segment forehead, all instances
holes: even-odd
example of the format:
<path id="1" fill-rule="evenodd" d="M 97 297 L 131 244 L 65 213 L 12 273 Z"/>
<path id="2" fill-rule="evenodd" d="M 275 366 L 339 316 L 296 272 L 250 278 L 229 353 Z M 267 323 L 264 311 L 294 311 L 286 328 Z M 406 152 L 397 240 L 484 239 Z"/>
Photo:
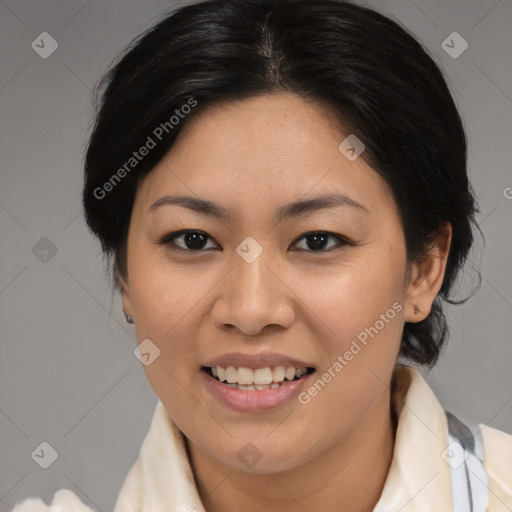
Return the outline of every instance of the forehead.
<path id="1" fill-rule="evenodd" d="M 331 193 L 342 193 L 363 204 L 376 204 L 389 201 L 392 193 L 384 180 L 360 157 L 351 161 L 340 151 L 339 146 L 350 134 L 345 131 L 328 106 L 317 102 L 311 102 L 289 93 L 279 93 L 240 100 L 214 104 L 196 112 L 187 122 L 170 150 L 142 182 L 138 197 L 147 206 L 166 194 L 178 193 L 216 199 L 223 204 L 239 209 L 268 208 L 310 196 Z"/>

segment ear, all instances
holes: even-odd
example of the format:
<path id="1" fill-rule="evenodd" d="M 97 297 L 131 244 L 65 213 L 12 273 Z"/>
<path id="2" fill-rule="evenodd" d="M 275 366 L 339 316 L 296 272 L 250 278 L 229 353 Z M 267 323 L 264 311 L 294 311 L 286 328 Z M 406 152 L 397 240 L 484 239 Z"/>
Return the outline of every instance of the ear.
<path id="1" fill-rule="evenodd" d="M 440 227 L 437 236 L 428 253 L 421 263 L 413 263 L 410 270 L 410 278 L 407 290 L 405 318 L 405 322 L 418 322 L 424 320 L 430 312 L 434 301 L 442 285 L 443 281 L 452 238 L 452 229 L 450 223 L 446 223 Z"/>
<path id="2" fill-rule="evenodd" d="M 129 291 L 129 287 L 128 280 L 121 276 L 119 279 L 120 286 L 122 299 L 123 310 L 126 315 L 133 316 L 132 309 L 131 299 Z"/>

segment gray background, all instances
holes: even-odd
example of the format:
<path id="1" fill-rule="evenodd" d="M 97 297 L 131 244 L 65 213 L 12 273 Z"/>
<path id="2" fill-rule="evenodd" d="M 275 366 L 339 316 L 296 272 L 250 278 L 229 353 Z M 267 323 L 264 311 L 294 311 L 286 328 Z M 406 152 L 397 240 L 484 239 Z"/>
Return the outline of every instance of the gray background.
<path id="1" fill-rule="evenodd" d="M 0 206 L 1 253 L 0 285 L 0 511 L 10 511 L 16 500 L 37 495 L 49 503 L 57 489 L 70 488 L 89 506 L 105 511 L 111 510 L 127 472 L 136 459 L 157 401 L 133 352 L 136 345 L 133 328 L 124 322 L 118 297 L 110 298 L 98 244 L 88 233 L 81 215 L 82 153 L 92 113 L 91 90 L 114 56 L 175 3 L 167 1 L 5 0 L 0 2 L 0 43 L 3 50 L 0 69 L 1 169 Z M 512 0 L 385 0 L 367 3 L 402 22 L 424 43 L 447 74 L 469 134 L 469 173 L 478 196 L 482 213 L 478 218 L 486 240 L 486 247 L 478 240 L 470 260 L 482 270 L 482 290 L 466 305 L 447 309 L 451 323 L 451 341 L 440 364 L 426 377 L 444 406 L 468 421 L 478 421 L 512 433 L 512 273 L 510 269 L 512 246 L 512 193 L 506 197 L 512 182 L 510 150 L 512 141 Z M 60 454 L 55 463 L 45 471 L 35 463 L 30 454 L 45 440 Z M 47 60 L 40 57 L 30 45 L 45 30 L 58 42 L 58 48 Z M 469 48 L 455 60 L 440 45 L 455 30 L 469 43 Z M 469 290 L 476 277 L 470 264 L 460 293 Z"/>

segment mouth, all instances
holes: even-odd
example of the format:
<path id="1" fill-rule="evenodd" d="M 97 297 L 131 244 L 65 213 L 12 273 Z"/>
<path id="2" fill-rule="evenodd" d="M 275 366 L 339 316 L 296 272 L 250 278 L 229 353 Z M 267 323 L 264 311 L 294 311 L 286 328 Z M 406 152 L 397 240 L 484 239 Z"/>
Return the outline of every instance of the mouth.
<path id="1" fill-rule="evenodd" d="M 230 366 L 202 366 L 201 370 L 219 383 L 231 388 L 246 391 L 262 391 L 279 388 L 288 383 L 305 379 L 315 371 L 314 367 L 270 366 L 259 368 L 238 367 Z"/>

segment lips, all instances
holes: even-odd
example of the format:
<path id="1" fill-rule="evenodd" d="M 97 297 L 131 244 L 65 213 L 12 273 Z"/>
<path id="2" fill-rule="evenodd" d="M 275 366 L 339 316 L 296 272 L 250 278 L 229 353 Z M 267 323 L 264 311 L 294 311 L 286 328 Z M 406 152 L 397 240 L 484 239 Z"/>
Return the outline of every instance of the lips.
<path id="1" fill-rule="evenodd" d="M 251 384 L 253 385 L 245 385 L 225 382 L 222 382 L 211 373 L 211 368 L 203 367 L 199 374 L 200 382 L 217 398 L 218 402 L 223 404 L 233 410 L 246 413 L 252 413 L 268 411 L 279 407 L 291 402 L 294 397 L 299 394 L 306 384 L 313 377 L 312 373 L 307 373 L 298 378 L 291 380 L 284 379 L 283 381 L 265 385 Z M 312 368 L 310 372 L 315 372 Z"/>
<path id="2" fill-rule="evenodd" d="M 207 360 L 201 365 L 199 373 L 200 380 L 220 402 L 232 409 L 242 412 L 263 412 L 283 405 L 297 395 L 310 379 L 316 370 L 315 366 L 309 362 L 274 352 L 262 352 L 255 354 L 237 352 L 223 354 Z"/>
<path id="3" fill-rule="evenodd" d="M 303 361 L 299 359 L 273 352 L 265 352 L 257 354 L 250 354 L 237 352 L 235 353 L 227 353 L 210 359 L 203 363 L 203 367 L 233 367 L 240 368 L 238 367 L 250 368 L 254 370 L 259 368 L 283 366 L 286 368 L 290 367 L 299 368 L 315 368 L 312 363 Z"/>

